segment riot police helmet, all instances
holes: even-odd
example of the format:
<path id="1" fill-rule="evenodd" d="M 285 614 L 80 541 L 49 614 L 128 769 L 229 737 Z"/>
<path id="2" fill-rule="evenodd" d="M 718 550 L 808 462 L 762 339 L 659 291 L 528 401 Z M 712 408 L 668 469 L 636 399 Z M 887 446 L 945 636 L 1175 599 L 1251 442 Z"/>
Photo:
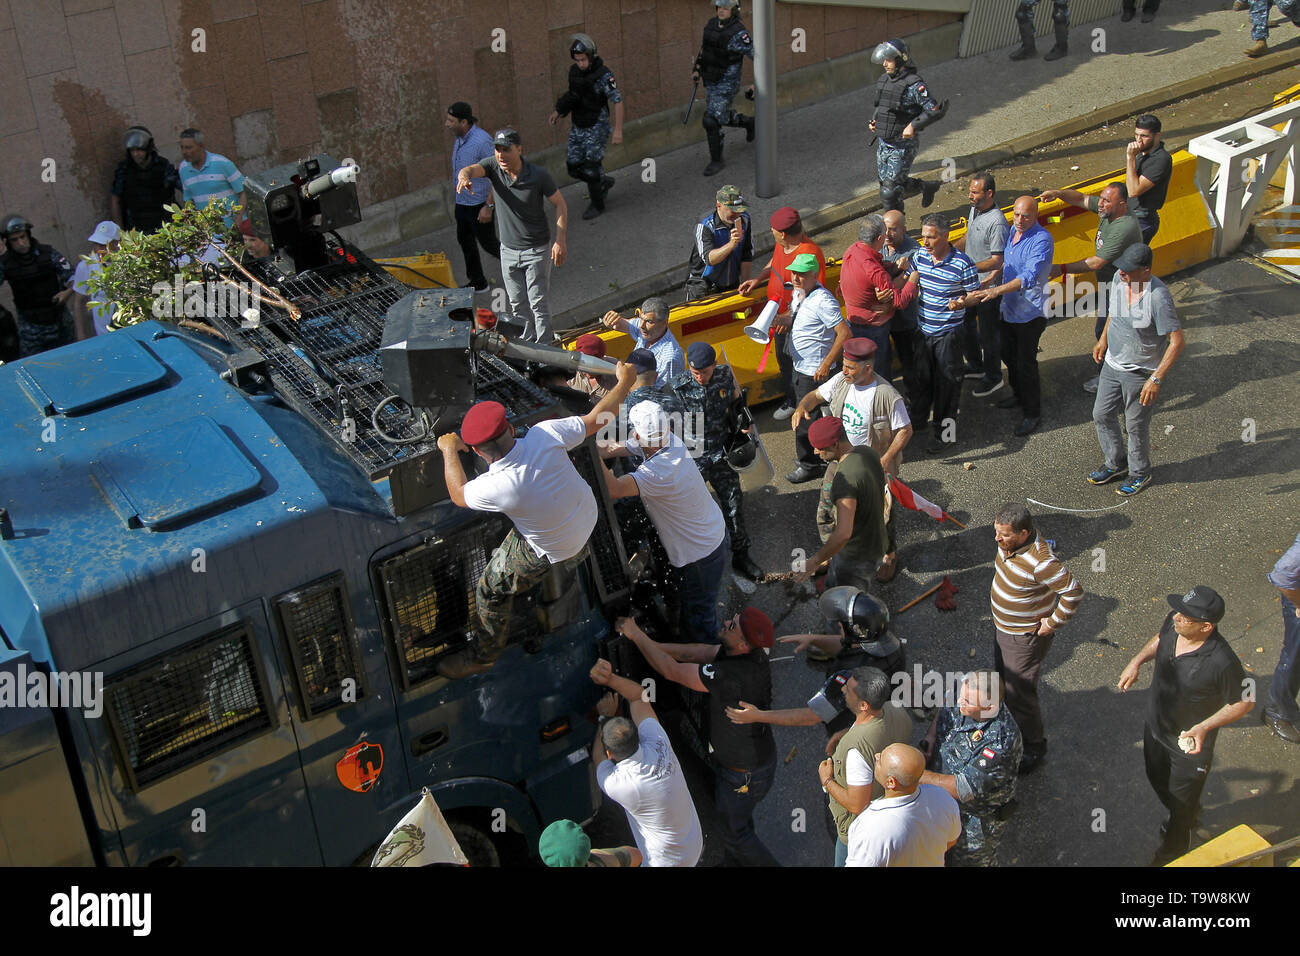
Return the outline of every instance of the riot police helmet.
<path id="1" fill-rule="evenodd" d="M 11 214 L 5 218 L 0 226 L 0 232 L 4 237 L 8 237 L 17 234 L 26 232 L 30 238 L 33 226 L 31 222 L 21 215 Z"/>
<path id="2" fill-rule="evenodd" d="M 713 0 L 711 6 L 716 9 L 716 8 L 725 7 L 734 10 L 738 9 L 740 5 L 739 0 Z"/>
<path id="3" fill-rule="evenodd" d="M 595 42 L 589 35 L 582 33 L 576 33 L 571 38 L 570 55 L 572 59 L 578 54 L 584 54 L 589 57 L 595 57 L 597 53 L 597 47 Z"/>
<path id="4" fill-rule="evenodd" d="M 124 146 L 125 150 L 140 149 L 152 152 L 155 147 L 153 135 L 148 129 L 142 126 L 133 126 L 128 129 L 124 138 Z"/>
<path id="5" fill-rule="evenodd" d="M 839 586 L 826 589 L 819 601 L 821 611 L 828 620 L 844 624 L 846 632 L 853 642 L 866 648 L 867 644 L 880 641 L 887 633 L 889 618 L 888 610 L 884 605 L 857 587 L 847 586 Z"/>
<path id="6" fill-rule="evenodd" d="M 883 65 L 885 60 L 893 60 L 899 68 L 912 62 L 907 47 L 901 39 L 891 38 L 876 46 L 871 57 L 872 61 L 875 65 Z"/>
<path id="7" fill-rule="evenodd" d="M 727 460 L 731 467 L 737 470 L 742 470 L 753 464 L 757 456 L 757 443 L 751 439 L 746 439 L 729 449 L 726 454 Z"/>

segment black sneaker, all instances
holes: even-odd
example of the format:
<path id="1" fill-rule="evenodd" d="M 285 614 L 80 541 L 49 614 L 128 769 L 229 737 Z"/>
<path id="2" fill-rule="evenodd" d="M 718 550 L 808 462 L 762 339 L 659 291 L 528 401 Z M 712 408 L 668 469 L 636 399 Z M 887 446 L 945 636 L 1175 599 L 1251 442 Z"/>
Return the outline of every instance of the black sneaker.
<path id="1" fill-rule="evenodd" d="M 971 392 L 974 397 L 985 397 L 994 393 L 1003 387 L 1003 380 L 1000 378 L 992 382 L 985 381 Z"/>
<path id="2" fill-rule="evenodd" d="M 949 443 L 943 441 L 937 432 L 926 445 L 925 450 L 927 454 L 939 454 L 944 452 L 949 448 Z"/>
<path id="3" fill-rule="evenodd" d="M 707 177 L 715 175 L 717 172 L 721 171 L 725 164 L 721 159 L 716 160 L 711 160 L 709 164 L 704 168 L 703 175 Z"/>
<path id="4" fill-rule="evenodd" d="M 821 477 L 824 472 L 824 468 L 816 468 L 801 464 L 785 476 L 786 480 L 792 484 L 799 484 L 808 482 Z"/>
<path id="5" fill-rule="evenodd" d="M 746 552 L 737 552 L 733 554 L 732 566 L 734 571 L 744 577 L 757 583 L 765 579 L 765 574 Z"/>

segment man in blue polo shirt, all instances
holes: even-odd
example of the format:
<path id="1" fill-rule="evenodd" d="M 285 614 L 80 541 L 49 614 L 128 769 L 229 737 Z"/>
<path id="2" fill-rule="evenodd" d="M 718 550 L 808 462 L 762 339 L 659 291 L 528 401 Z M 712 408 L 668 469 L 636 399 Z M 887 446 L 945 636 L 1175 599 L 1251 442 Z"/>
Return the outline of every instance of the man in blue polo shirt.
<path id="1" fill-rule="evenodd" d="M 1044 306 L 1054 251 L 1054 243 L 1050 235 L 1038 222 L 1038 199 L 1024 194 L 1016 200 L 1013 209 L 1013 231 L 1005 247 L 1001 283 L 968 296 L 967 302 L 972 303 L 1001 296 L 1001 341 L 1002 359 L 1008 370 L 1008 380 L 1013 393 L 995 404 L 1000 408 L 1023 407 L 1023 417 L 1013 434 L 1025 437 L 1038 427 L 1041 415 L 1041 393 L 1037 357 L 1038 342 L 1045 328 Z"/>
<path id="2" fill-rule="evenodd" d="M 183 192 L 183 202 L 192 202 L 201 210 L 215 199 L 222 199 L 238 205 L 244 185 L 244 177 L 232 161 L 222 155 L 206 150 L 203 144 L 205 135 L 197 128 L 188 128 L 180 134 L 179 143 L 183 159 L 178 170 Z M 226 216 L 227 227 L 233 225 L 233 216 Z"/>
<path id="3" fill-rule="evenodd" d="M 469 189 L 455 193 L 455 208 L 456 238 L 465 259 L 467 282 L 477 291 L 485 291 L 488 286 L 478 249 L 480 245 L 491 257 L 500 258 L 500 249 L 494 226 L 494 204 L 488 179 L 482 177 L 471 179 Z M 443 126 L 455 135 L 451 162 L 454 177 L 460 170 L 494 154 L 493 138 L 480 127 L 468 102 L 458 101 L 449 106 Z"/>
<path id="4" fill-rule="evenodd" d="M 972 259 L 948 242 L 949 225 L 945 216 L 931 213 L 922 219 L 921 248 L 912 257 L 912 272 L 907 281 L 920 283 L 918 322 L 921 334 L 916 365 L 917 392 L 912 398 L 911 416 L 915 432 L 924 430 L 933 407 L 934 423 L 931 438 L 925 450 L 932 455 L 945 450 L 945 422 L 957 415 L 963 377 L 963 328 L 968 295 L 979 287 L 979 274 Z"/>
<path id="5" fill-rule="evenodd" d="M 753 255 L 750 218 L 746 202 L 738 187 L 726 184 L 716 194 L 714 211 L 695 225 L 685 291 L 688 301 L 736 289 L 742 281 L 749 279 L 752 267 Z"/>

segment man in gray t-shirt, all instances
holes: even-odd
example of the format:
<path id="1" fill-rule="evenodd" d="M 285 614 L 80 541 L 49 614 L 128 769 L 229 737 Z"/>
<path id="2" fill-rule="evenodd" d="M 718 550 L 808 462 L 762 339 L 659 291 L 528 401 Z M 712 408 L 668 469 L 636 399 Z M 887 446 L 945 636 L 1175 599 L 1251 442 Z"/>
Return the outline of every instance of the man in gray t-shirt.
<path id="1" fill-rule="evenodd" d="M 567 206 L 548 171 L 523 159 L 520 134 L 510 127 L 498 131 L 493 141 L 494 156 L 459 170 L 457 192 L 468 190 L 472 179 L 486 176 L 491 186 L 493 198 L 488 204 L 496 213 L 503 279 L 512 314 L 524 321 L 524 338 L 551 345 L 559 340 L 551 328 L 548 298 L 551 265 L 562 266 L 566 256 Z M 551 243 L 549 222 L 543 198 L 556 208 L 556 239 Z"/>
<path id="2" fill-rule="evenodd" d="M 960 241 L 954 243 L 966 253 L 979 270 L 979 279 L 981 288 L 991 286 L 1000 274 L 1010 225 L 995 199 L 995 180 L 991 173 L 981 172 L 972 177 L 969 187 L 970 207 L 965 235 Z M 972 377 L 978 372 L 981 382 L 972 392 L 977 397 L 989 396 L 1002 387 L 1000 327 L 1000 297 L 993 297 L 967 309 L 963 330 L 966 373 Z"/>
<path id="3" fill-rule="evenodd" d="M 1171 294 L 1165 284 L 1151 275 L 1152 251 L 1146 244 L 1130 244 L 1114 261 L 1118 281 L 1111 285 L 1108 321 L 1093 352 L 1094 361 L 1102 365 L 1093 415 L 1105 461 L 1104 465 L 1088 475 L 1088 481 L 1099 486 L 1128 473 L 1128 478 L 1117 492 L 1122 496 L 1134 495 L 1151 481 L 1149 432 L 1151 416 L 1164 379 L 1184 347 L 1184 337 Z M 1128 434 L 1126 464 L 1118 415 L 1123 411 Z"/>

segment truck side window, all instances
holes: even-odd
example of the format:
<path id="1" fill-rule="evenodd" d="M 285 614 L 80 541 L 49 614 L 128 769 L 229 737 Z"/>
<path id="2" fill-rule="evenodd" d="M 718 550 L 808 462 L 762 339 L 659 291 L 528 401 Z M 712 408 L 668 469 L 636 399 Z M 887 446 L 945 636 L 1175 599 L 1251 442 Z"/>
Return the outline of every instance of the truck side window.
<path id="1" fill-rule="evenodd" d="M 273 728 L 274 722 L 267 706 L 265 683 L 253 645 L 253 631 L 245 620 L 112 676 L 106 681 L 107 710 L 112 736 L 127 787 L 135 792 Z"/>
<path id="2" fill-rule="evenodd" d="M 361 660 L 354 636 L 344 574 L 336 573 L 279 597 L 274 602 L 277 618 L 289 652 L 304 719 L 310 719 L 328 711 L 361 700 L 365 695 Z"/>

